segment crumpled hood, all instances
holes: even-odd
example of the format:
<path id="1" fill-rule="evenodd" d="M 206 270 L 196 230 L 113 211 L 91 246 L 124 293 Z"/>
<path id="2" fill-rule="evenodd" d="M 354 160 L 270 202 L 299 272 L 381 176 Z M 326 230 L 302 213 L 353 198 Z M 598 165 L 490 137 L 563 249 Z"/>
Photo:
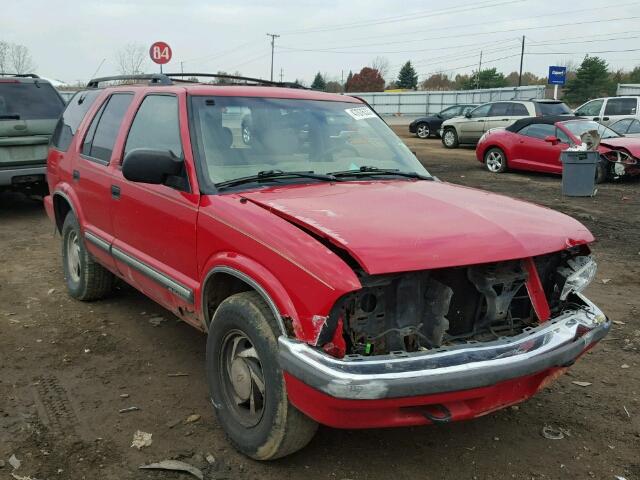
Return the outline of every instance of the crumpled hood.
<path id="1" fill-rule="evenodd" d="M 591 233 L 579 222 L 559 212 L 492 193 L 435 181 L 402 181 L 394 181 L 327 183 L 279 188 L 243 193 L 243 197 L 285 219 L 326 239 L 349 252 L 369 274 L 409 271 L 475 264 L 529 257 L 561 250 L 571 246 L 594 241 Z"/>
<path id="2" fill-rule="evenodd" d="M 602 139 L 600 145 L 605 147 L 609 149 L 618 149 L 622 148 L 627 150 L 629 153 L 635 157 L 640 158 L 640 139 L 636 138 L 628 137 L 623 137 L 619 138 Z"/>

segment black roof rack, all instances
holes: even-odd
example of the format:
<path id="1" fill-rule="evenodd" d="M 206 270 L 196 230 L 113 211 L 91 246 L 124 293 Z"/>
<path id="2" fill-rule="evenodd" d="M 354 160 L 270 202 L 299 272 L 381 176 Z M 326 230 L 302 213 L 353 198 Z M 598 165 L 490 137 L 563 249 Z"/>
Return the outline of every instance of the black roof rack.
<path id="1" fill-rule="evenodd" d="M 173 77 L 202 77 L 223 79 L 241 81 L 245 84 L 250 84 L 279 87 L 308 89 L 296 83 L 286 82 L 277 82 L 256 78 L 222 74 L 198 73 L 181 73 L 144 74 L 128 75 L 120 75 L 96 78 L 90 80 L 87 85 L 87 88 L 98 88 L 100 83 L 111 81 L 142 80 L 148 80 L 150 85 L 172 85 L 176 82 L 183 83 L 193 83 L 188 79 Z"/>
<path id="2" fill-rule="evenodd" d="M 0 76 L 7 76 L 25 78 L 40 78 L 38 75 L 30 73 L 28 74 L 24 74 L 10 73 L 0 72 Z"/>

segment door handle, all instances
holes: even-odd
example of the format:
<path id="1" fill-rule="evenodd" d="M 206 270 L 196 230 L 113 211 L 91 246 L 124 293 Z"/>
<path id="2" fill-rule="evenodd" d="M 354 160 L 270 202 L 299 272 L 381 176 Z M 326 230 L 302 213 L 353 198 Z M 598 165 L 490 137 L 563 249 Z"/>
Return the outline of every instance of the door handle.
<path id="1" fill-rule="evenodd" d="M 121 191 L 119 186 L 115 185 L 111 185 L 111 192 L 112 198 L 116 199 L 120 199 L 120 195 Z"/>
<path id="2" fill-rule="evenodd" d="M 500 120 L 504 121 L 509 121 L 509 119 L 507 118 L 504 118 Z"/>
<path id="3" fill-rule="evenodd" d="M 608 121 L 609 119 L 609 117 L 603 117 L 602 120 L 604 121 Z"/>
<path id="4" fill-rule="evenodd" d="M 594 117 L 593 119 L 594 121 L 598 121 L 601 119 L 598 117 Z"/>
<path id="5" fill-rule="evenodd" d="M 484 120 L 477 120 L 477 122 L 484 122 Z"/>
<path id="6" fill-rule="evenodd" d="M 72 174 L 72 178 L 75 182 L 79 181 L 80 177 L 80 172 L 77 170 L 73 170 Z"/>

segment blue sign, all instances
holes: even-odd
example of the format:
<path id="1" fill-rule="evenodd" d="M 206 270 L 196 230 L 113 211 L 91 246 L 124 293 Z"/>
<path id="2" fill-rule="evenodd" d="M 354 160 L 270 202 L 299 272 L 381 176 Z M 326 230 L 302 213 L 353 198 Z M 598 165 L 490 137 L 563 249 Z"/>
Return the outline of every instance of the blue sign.
<path id="1" fill-rule="evenodd" d="M 566 82 L 566 78 L 567 68 L 559 66 L 550 66 L 549 69 L 548 80 L 548 84 L 560 85 L 564 85 Z"/>

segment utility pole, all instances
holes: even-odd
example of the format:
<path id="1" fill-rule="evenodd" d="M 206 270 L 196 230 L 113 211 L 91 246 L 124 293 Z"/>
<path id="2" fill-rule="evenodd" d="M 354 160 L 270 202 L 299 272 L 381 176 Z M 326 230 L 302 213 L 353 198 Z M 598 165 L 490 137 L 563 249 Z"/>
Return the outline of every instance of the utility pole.
<path id="1" fill-rule="evenodd" d="M 271 37 L 271 64 L 270 81 L 273 81 L 273 72 L 274 54 L 274 50 L 275 38 L 281 37 L 279 36 L 281 35 L 266 33 L 268 34 L 266 35 Z"/>
<path id="2" fill-rule="evenodd" d="M 480 87 L 480 77 L 482 62 L 482 51 L 480 52 L 479 65 L 477 75 L 476 89 L 479 89 Z"/>
<path id="3" fill-rule="evenodd" d="M 280 83 L 283 83 L 283 68 L 281 68 L 280 71 Z"/>
<path id="4" fill-rule="evenodd" d="M 522 83 L 523 60 L 524 55 L 525 43 L 525 37 L 523 34 L 522 39 L 521 55 L 520 62 L 519 77 L 518 82 L 518 86 L 520 87 Z"/>
<path id="5" fill-rule="evenodd" d="M 185 62 L 181 61 L 180 64 L 181 69 L 181 73 L 184 73 L 183 63 Z"/>

